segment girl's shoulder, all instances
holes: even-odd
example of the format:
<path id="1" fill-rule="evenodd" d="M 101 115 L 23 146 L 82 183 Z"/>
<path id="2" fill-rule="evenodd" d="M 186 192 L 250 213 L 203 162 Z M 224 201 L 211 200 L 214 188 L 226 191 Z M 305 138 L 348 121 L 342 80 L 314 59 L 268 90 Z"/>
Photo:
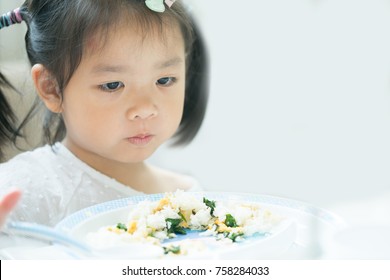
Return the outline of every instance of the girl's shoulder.
<path id="1" fill-rule="evenodd" d="M 58 160 L 58 152 L 61 148 L 57 145 L 49 146 L 51 145 L 45 145 L 40 147 L 39 147 L 32 150 L 23 152 L 15 156 L 6 162 L 0 164 L 0 170 L 12 168 L 19 166 L 28 166 L 32 168 L 43 165 L 47 164 L 51 164 L 53 160 Z"/>
<path id="2" fill-rule="evenodd" d="M 31 185 L 35 182 L 43 182 L 47 177 L 55 176 L 61 168 L 62 164 L 66 162 L 57 152 L 57 146 L 44 145 L 46 146 L 39 147 L 33 150 L 20 153 L 8 161 L 0 164 L 0 188 L 5 188 L 11 186 L 23 187 Z"/>
<path id="3" fill-rule="evenodd" d="M 6 171 L 9 174 L 31 172 L 31 169 L 33 169 L 42 163 L 45 162 L 46 158 L 50 155 L 49 151 L 50 146 L 43 146 L 30 151 L 23 152 L 15 156 L 6 162 L 0 164 L 0 173 L 2 177 Z"/>

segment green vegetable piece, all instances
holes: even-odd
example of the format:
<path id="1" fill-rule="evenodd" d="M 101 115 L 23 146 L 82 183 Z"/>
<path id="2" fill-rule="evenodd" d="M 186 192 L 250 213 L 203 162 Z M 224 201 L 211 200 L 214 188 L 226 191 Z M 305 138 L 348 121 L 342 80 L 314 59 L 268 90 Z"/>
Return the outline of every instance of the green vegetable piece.
<path id="1" fill-rule="evenodd" d="M 231 233 L 230 235 L 226 236 L 234 242 L 236 242 L 237 237 L 242 236 L 245 234 L 241 232 L 239 233 Z"/>
<path id="2" fill-rule="evenodd" d="M 184 215 L 180 212 L 178 214 L 182 219 L 183 221 L 187 222 L 187 221 Z"/>
<path id="3" fill-rule="evenodd" d="M 174 233 L 185 235 L 187 234 L 187 233 L 183 227 L 176 227 Z"/>
<path id="4" fill-rule="evenodd" d="M 213 212 L 214 212 L 216 206 L 215 205 L 215 201 L 209 200 L 208 199 L 204 197 L 203 199 L 203 203 L 210 208 L 210 212 L 211 216 L 213 216 Z"/>
<path id="5" fill-rule="evenodd" d="M 226 226 L 231 227 L 236 227 L 238 226 L 234 217 L 230 214 L 226 214 L 226 217 L 225 222 Z"/>
<path id="6" fill-rule="evenodd" d="M 173 233 L 182 234 L 186 234 L 186 232 L 184 228 L 178 225 L 184 220 L 182 218 L 178 219 L 169 218 L 165 218 L 167 219 L 165 220 L 167 224 L 167 230 L 168 234 Z"/>
<path id="7" fill-rule="evenodd" d="M 168 254 L 170 252 L 174 254 L 179 254 L 180 252 L 180 246 L 175 246 L 174 245 L 167 247 L 163 247 L 164 253 L 164 254 Z"/>
<path id="8" fill-rule="evenodd" d="M 127 229 L 126 225 L 122 223 L 118 223 L 116 227 L 119 229 L 121 229 L 125 231 L 127 231 Z"/>

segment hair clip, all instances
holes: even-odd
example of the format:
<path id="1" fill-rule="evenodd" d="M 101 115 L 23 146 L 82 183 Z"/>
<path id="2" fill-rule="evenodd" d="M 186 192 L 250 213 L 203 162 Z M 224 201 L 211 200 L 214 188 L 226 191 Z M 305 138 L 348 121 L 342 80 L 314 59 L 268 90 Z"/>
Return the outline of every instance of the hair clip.
<path id="1" fill-rule="evenodd" d="M 174 3 L 176 0 L 165 0 L 166 5 L 170 8 Z"/>
<path id="2" fill-rule="evenodd" d="M 171 7 L 176 0 L 146 0 L 145 3 L 147 7 L 153 11 L 162 13 L 163 12 L 165 11 L 165 7 L 164 2 L 169 7 Z"/>
<path id="3" fill-rule="evenodd" d="M 14 24 L 19 23 L 20 23 L 24 20 L 23 19 L 20 13 L 20 9 L 18 8 L 12 11 L 7 13 L 0 16 L 0 29 L 4 28 L 2 27 L 7 27 Z"/>

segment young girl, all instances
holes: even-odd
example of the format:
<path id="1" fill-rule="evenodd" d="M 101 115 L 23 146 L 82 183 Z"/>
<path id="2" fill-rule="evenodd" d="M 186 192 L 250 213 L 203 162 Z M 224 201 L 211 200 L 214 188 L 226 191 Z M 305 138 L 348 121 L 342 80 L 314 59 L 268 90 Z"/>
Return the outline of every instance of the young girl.
<path id="1" fill-rule="evenodd" d="M 88 206 L 110 200 L 133 195 L 175 191 L 177 189 L 194 190 L 198 188 L 194 179 L 155 167 L 143 162 L 161 145 L 173 136 L 176 144 L 187 144 L 195 137 L 201 125 L 205 113 L 208 91 L 206 54 L 199 32 L 180 1 L 146 0 L 27 0 L 20 8 L 4 15 L 0 21 L 0 28 L 24 21 L 27 25 L 26 48 L 32 68 L 32 78 L 39 98 L 48 110 L 44 120 L 43 129 L 47 145 L 28 152 L 22 153 L 0 166 L 0 198 L 16 185 L 22 192 L 22 198 L 10 215 L 10 219 L 44 224 L 52 226 L 71 213 Z M 21 127 L 15 124 L 12 110 L 4 98 L 0 98 L 1 112 L 0 141 L 15 140 L 21 132 Z M 11 87 L 3 75 L 0 82 L 6 86 Z"/>

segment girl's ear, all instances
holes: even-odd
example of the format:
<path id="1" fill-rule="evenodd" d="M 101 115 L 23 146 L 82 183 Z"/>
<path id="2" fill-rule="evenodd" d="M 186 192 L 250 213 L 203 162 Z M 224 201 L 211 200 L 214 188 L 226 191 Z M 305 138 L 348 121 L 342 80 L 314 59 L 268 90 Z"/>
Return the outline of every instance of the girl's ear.
<path id="1" fill-rule="evenodd" d="M 44 103 L 47 108 L 54 113 L 61 113 L 62 109 L 61 107 L 62 99 L 58 85 L 56 80 L 46 68 L 41 64 L 35 64 L 32 68 L 31 73 L 34 84 L 38 94 L 40 98 Z"/>

